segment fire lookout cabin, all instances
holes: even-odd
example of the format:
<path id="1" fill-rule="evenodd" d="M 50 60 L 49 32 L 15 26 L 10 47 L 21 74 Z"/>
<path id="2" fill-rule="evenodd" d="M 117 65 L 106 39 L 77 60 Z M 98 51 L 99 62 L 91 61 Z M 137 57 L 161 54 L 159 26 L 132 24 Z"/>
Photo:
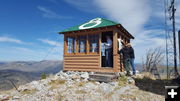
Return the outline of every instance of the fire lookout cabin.
<path id="1" fill-rule="evenodd" d="M 130 39 L 134 39 L 134 37 L 119 23 L 115 22 L 102 18 L 96 18 L 80 25 L 69 28 L 64 30 L 58 33 L 65 35 L 64 36 L 64 65 L 63 70 L 66 71 L 77 71 L 98 72 L 113 72 L 111 73 L 123 71 L 124 67 L 123 64 L 123 60 L 122 56 L 120 57 L 118 53 L 118 48 L 119 44 L 118 39 L 120 39 L 125 43 L 129 43 Z M 107 61 L 106 59 L 105 48 L 104 44 L 107 42 L 106 39 L 107 35 L 111 38 L 112 42 L 112 59 L 111 57 L 112 62 L 112 66 L 106 66 Z"/>

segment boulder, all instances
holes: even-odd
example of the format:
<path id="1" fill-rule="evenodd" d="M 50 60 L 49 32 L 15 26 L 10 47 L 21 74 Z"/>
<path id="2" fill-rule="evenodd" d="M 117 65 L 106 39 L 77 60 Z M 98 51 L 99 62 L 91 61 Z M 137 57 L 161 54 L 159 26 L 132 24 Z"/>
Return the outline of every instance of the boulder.
<path id="1" fill-rule="evenodd" d="M 14 95 L 12 99 L 20 99 L 20 97 L 16 95 L 15 97 Z"/>
<path id="2" fill-rule="evenodd" d="M 128 79 L 127 77 L 128 83 L 133 84 L 135 85 L 135 81 L 132 77 L 128 77 Z"/>
<path id="3" fill-rule="evenodd" d="M 4 101 L 9 100 L 10 96 L 5 94 L 0 94 L 0 101 Z"/>
<path id="4" fill-rule="evenodd" d="M 118 86 L 118 82 L 109 82 L 111 83 L 107 83 L 110 84 L 112 86 Z"/>
<path id="5" fill-rule="evenodd" d="M 86 72 L 85 72 L 81 74 L 81 78 L 86 79 L 90 78 L 89 77 L 89 74 Z"/>
<path id="6" fill-rule="evenodd" d="M 113 87 L 109 84 L 105 83 L 101 83 L 99 87 L 102 92 L 103 90 L 103 93 L 110 93 L 113 89 Z"/>

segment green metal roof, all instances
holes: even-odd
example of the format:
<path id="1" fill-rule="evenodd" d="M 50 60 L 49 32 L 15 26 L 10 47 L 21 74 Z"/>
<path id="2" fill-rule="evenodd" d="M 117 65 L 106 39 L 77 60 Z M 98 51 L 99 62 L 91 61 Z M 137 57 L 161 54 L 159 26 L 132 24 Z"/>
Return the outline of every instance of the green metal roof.
<path id="1" fill-rule="evenodd" d="M 80 25 L 79 25 L 72 27 L 66 29 L 58 33 L 68 32 L 72 31 L 76 31 L 86 29 L 96 28 L 108 26 L 117 25 L 121 23 L 114 22 L 103 18 L 97 18 L 93 19 L 87 22 Z"/>

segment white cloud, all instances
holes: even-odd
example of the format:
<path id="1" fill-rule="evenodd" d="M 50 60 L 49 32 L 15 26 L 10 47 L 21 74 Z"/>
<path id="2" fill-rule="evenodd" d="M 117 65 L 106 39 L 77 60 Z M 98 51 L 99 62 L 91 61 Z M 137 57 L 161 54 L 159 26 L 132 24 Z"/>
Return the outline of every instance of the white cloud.
<path id="1" fill-rule="evenodd" d="M 55 47 L 52 51 L 51 49 L 52 47 L 36 48 L 19 47 L 10 47 L 7 46 L 3 47 L 0 51 L 1 54 L 0 61 L 29 61 L 36 60 L 34 61 L 49 60 L 57 60 L 61 59 L 61 60 L 63 59 L 62 55 L 63 57 L 63 48 L 61 47 Z"/>
<path id="2" fill-rule="evenodd" d="M 138 33 L 142 30 L 145 23 L 149 20 L 150 14 L 150 6 L 148 4 L 147 0 L 95 0 L 97 7 L 100 8 L 101 12 L 106 16 L 119 22 L 130 32 L 133 34 L 137 34 Z"/>
<path id="3" fill-rule="evenodd" d="M 44 43 L 46 43 L 53 46 L 62 46 L 60 43 L 60 42 L 53 41 L 48 39 L 37 39 L 40 41 Z"/>
<path id="4" fill-rule="evenodd" d="M 53 11 L 47 8 L 42 6 L 38 6 L 37 8 L 42 12 L 42 16 L 48 18 L 62 19 L 69 19 L 72 18 L 68 16 L 64 16 L 60 15 Z"/>
<path id="5" fill-rule="evenodd" d="M 21 40 L 9 37 L 0 37 L 0 42 L 8 42 L 20 44 L 21 44 L 25 43 L 21 41 Z"/>

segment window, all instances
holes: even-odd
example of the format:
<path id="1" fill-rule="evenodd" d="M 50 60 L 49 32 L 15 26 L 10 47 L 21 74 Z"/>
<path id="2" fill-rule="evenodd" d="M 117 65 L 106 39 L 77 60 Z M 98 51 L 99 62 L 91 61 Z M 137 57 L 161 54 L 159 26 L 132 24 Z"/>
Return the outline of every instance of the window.
<path id="1" fill-rule="evenodd" d="M 90 52 L 94 53 L 92 52 L 98 52 L 99 50 L 99 43 L 98 45 L 99 41 L 99 35 L 89 35 L 88 39 L 89 37 L 89 41 L 90 47 L 89 46 Z"/>
<path id="2" fill-rule="evenodd" d="M 78 39 L 78 44 L 79 48 L 78 46 L 78 52 L 81 53 L 85 53 L 86 51 L 86 41 L 87 37 L 85 36 L 80 36 L 78 37 L 79 41 Z"/>
<path id="3" fill-rule="evenodd" d="M 76 51 L 76 43 L 75 45 L 76 41 L 75 38 L 71 37 L 68 37 L 67 40 L 67 44 L 68 48 L 67 46 L 68 50 L 67 48 L 67 53 L 75 53 Z"/>

